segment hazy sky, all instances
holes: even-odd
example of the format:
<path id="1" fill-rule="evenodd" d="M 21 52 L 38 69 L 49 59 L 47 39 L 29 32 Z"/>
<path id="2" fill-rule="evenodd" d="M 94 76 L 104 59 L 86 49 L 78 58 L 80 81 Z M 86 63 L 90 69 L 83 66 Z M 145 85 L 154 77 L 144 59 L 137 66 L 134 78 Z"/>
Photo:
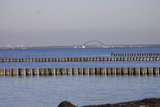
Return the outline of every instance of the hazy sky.
<path id="1" fill-rule="evenodd" d="M 82 44 L 90 40 L 98 40 L 104 43 L 109 44 L 160 44 L 160 0 L 0 0 L 0 47 L 9 44 L 13 46 L 22 44 L 25 46 L 36 45 L 69 45 Z"/>

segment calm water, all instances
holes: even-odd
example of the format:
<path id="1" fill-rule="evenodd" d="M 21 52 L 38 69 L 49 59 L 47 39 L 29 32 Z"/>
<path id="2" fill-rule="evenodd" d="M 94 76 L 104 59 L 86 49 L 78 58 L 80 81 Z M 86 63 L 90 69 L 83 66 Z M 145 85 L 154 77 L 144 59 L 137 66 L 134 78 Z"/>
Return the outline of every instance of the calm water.
<path id="1" fill-rule="evenodd" d="M 160 79 L 159 75 L 153 76 L 94 76 L 96 75 L 90 76 L 85 76 L 81 75 L 81 76 L 76 75 L 76 76 L 71 75 L 69 76 L 48 76 L 14 77 L 0 77 L 0 106 L 5 107 L 32 107 L 37 106 L 42 107 L 46 106 L 47 107 L 56 107 L 62 101 L 66 100 L 70 101 L 74 104 L 80 106 L 90 104 L 115 103 L 126 101 L 137 100 L 145 98 L 150 98 L 154 97 L 159 98 L 160 94 L 160 82 L 159 84 Z M 129 53 L 152 53 L 150 52 L 160 53 L 160 48 L 156 47 L 150 48 L 122 48 L 100 49 L 29 49 L 23 50 L 19 49 L 13 50 L 0 50 L 0 58 L 29 58 L 38 57 L 36 58 L 43 57 L 91 57 L 110 56 L 111 52 L 120 53 L 124 52 Z M 0 63 L 0 68 L 37 68 L 44 67 L 42 68 L 53 67 L 53 68 L 60 67 L 77 67 L 75 68 L 82 67 L 159 67 L 160 61 L 129 61 L 131 62 L 126 61 L 122 62 L 120 61 L 114 62 L 115 61 L 111 62 L 39 62 L 7 63 Z"/>

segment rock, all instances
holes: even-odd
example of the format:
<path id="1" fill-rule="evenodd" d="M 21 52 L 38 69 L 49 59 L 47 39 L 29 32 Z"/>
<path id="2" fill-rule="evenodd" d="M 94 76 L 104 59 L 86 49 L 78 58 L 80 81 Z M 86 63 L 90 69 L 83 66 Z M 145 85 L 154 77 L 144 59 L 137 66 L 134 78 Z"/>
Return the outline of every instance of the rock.
<path id="1" fill-rule="evenodd" d="M 108 104 L 96 105 L 92 105 L 82 106 L 85 107 L 160 107 L 160 98 L 150 98 L 146 99 L 135 101 L 126 102 L 114 104 Z"/>
<path id="2" fill-rule="evenodd" d="M 65 101 L 61 102 L 58 106 L 59 107 L 77 107 L 71 103 L 67 101 Z"/>

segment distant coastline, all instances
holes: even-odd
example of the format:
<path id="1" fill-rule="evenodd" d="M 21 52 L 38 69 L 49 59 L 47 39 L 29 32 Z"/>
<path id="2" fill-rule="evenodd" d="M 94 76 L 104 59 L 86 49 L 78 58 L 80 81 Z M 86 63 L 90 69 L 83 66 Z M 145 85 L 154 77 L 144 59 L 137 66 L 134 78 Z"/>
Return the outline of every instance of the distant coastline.
<path id="1" fill-rule="evenodd" d="M 30 46 L 16 47 L 8 46 L 10 47 L 0 47 L 0 49 L 30 49 L 45 48 L 117 48 L 132 47 L 160 47 L 160 44 L 134 44 L 130 45 L 128 44 L 124 45 L 123 43 L 123 45 L 119 44 L 113 44 L 111 45 L 102 46 L 92 45 L 88 45 L 84 47 L 83 45 L 70 45 L 66 46 L 68 45 L 64 46 L 66 45 L 62 46 Z"/>

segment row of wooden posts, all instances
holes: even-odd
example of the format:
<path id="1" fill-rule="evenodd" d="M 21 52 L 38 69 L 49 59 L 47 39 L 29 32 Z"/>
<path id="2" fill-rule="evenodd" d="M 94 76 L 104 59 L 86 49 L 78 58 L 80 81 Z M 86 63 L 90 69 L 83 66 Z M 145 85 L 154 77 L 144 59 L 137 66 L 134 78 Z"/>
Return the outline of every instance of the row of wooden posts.
<path id="1" fill-rule="evenodd" d="M 111 53 L 111 56 L 160 56 L 160 53 Z"/>
<path id="2" fill-rule="evenodd" d="M 159 61 L 160 59 L 160 57 L 66 57 L 62 58 L 1 58 L 0 60 L 1 64 L 3 62 L 67 62 L 80 61 L 78 62 L 83 61 Z"/>
<path id="3" fill-rule="evenodd" d="M 12 69 L 8 68 L 4 69 L 0 69 L 0 76 L 29 76 L 34 75 L 32 76 L 38 75 L 42 76 L 43 75 L 78 75 L 84 74 L 82 75 L 140 75 L 146 75 L 144 74 L 151 75 L 156 75 L 160 74 L 160 67 L 142 67 L 140 68 L 14 68 Z"/>

